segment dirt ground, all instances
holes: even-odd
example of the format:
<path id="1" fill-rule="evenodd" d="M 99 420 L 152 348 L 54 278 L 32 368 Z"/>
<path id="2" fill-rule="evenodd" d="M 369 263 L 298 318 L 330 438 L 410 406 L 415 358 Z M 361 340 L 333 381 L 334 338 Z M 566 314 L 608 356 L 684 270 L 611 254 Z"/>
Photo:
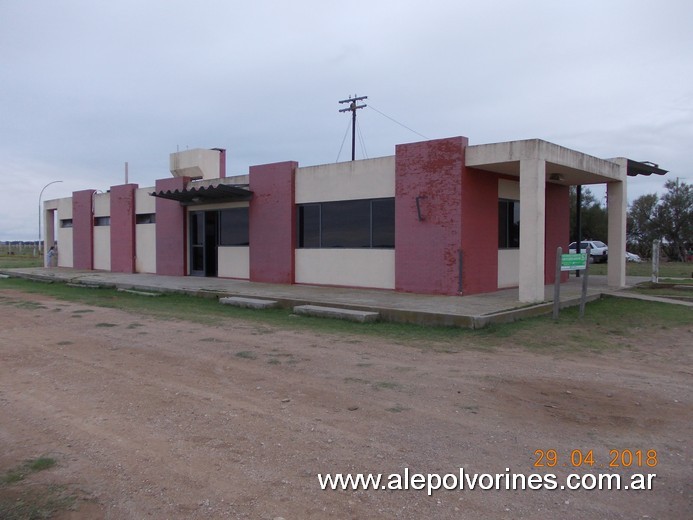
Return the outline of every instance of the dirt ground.
<path id="1" fill-rule="evenodd" d="M 581 519 L 692 518 L 690 435 L 692 423 L 691 330 L 656 330 L 633 341 L 633 348 L 601 353 L 534 353 L 511 344 L 492 351 L 474 349 L 445 353 L 366 338 L 281 330 L 254 323 L 227 321 L 215 326 L 163 320 L 4 290 L 0 299 L 0 475 L 28 459 L 49 455 L 58 461 L 55 468 L 28 476 L 22 483 L 0 486 L 0 499 L 23 490 L 59 486 L 77 498 L 71 510 L 60 514 L 59 519 L 198 519 L 207 518 L 300 519 L 433 518 Z M 428 496 L 425 490 L 321 491 L 317 474 L 358 472 L 458 474 L 462 466 L 466 473 L 556 473 L 560 481 L 570 473 L 656 473 L 651 491 L 499 490 L 439 490 Z M 632 467 L 608 468 L 610 450 L 656 450 L 657 467 Z M 559 458 L 557 467 L 534 467 L 536 450 L 554 449 Z M 571 468 L 570 454 L 574 450 L 593 451 L 594 467 Z"/>

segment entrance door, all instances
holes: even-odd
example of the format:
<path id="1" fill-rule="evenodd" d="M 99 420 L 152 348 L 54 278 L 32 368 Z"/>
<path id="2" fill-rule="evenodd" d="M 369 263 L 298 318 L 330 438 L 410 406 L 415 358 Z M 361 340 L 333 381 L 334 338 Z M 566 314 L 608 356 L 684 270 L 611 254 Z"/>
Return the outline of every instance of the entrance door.
<path id="1" fill-rule="evenodd" d="M 190 213 L 190 255 L 191 275 L 198 276 L 217 277 L 218 218 L 218 211 L 197 211 Z"/>

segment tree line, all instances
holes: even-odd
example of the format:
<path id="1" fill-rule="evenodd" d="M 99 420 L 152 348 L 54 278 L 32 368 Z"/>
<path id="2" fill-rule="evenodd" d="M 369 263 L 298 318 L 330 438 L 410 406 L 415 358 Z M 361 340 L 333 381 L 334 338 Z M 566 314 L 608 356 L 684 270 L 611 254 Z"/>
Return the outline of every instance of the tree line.
<path id="1" fill-rule="evenodd" d="M 627 215 L 627 250 L 649 259 L 652 254 L 652 244 L 655 239 L 661 240 L 661 249 L 670 261 L 686 261 L 691 255 L 693 248 L 693 185 L 678 180 L 666 180 L 664 187 L 665 191 L 661 198 L 657 193 L 647 194 L 639 197 L 630 204 Z M 581 219 L 582 239 L 589 239 L 607 241 L 608 229 L 607 210 L 588 189 L 582 188 Z M 575 187 L 570 187 L 571 216 L 570 231 L 571 241 L 576 241 L 575 228 L 577 200 Z"/>

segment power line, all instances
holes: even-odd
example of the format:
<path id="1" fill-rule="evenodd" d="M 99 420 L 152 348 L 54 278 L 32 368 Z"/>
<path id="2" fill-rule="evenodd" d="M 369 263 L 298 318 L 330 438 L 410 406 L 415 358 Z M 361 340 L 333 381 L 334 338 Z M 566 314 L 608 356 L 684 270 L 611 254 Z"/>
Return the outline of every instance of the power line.
<path id="1" fill-rule="evenodd" d="M 344 145 L 344 143 L 348 134 L 348 132 L 351 126 L 351 120 L 350 120 L 347 126 L 341 145 L 338 153 L 337 158 L 335 162 L 338 162 Z"/>
<path id="2" fill-rule="evenodd" d="M 419 136 L 424 138 L 428 140 L 430 138 L 414 130 L 400 122 L 389 116 L 380 111 L 371 105 L 368 105 L 368 107 L 390 120 L 408 130 L 414 133 Z"/>
<path id="3" fill-rule="evenodd" d="M 359 141 L 361 145 L 363 153 L 365 158 L 368 158 L 367 149 L 366 151 L 365 141 L 363 137 L 360 124 L 357 123 L 357 129 L 358 133 Z"/>

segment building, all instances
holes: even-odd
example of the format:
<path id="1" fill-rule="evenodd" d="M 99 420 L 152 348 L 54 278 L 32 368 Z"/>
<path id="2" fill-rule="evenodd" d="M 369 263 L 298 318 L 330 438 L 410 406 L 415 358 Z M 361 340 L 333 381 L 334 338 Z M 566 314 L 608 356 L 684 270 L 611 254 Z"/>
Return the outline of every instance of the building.
<path id="1" fill-rule="evenodd" d="M 46 243 L 59 242 L 59 267 L 180 276 L 214 276 L 282 284 L 310 284 L 370 288 L 428 294 L 469 295 L 518 286 L 521 302 L 544 301 L 544 284 L 553 283 L 556 249 L 560 246 L 566 250 L 569 240 L 569 185 L 607 184 L 610 258 L 607 281 L 612 287 L 625 285 L 626 176 L 663 172 L 624 158 L 604 160 L 537 139 L 470 146 L 466 137 L 444 139 L 397 145 L 394 156 L 307 167 L 291 161 L 250 167 L 247 175 L 226 176 L 224 149 L 196 149 L 170 154 L 171 177 L 157 180 L 154 187 L 140 188 L 135 184 L 114 185 L 106 194 L 90 189 L 74 192 L 72 197 L 44 202 Z"/>

